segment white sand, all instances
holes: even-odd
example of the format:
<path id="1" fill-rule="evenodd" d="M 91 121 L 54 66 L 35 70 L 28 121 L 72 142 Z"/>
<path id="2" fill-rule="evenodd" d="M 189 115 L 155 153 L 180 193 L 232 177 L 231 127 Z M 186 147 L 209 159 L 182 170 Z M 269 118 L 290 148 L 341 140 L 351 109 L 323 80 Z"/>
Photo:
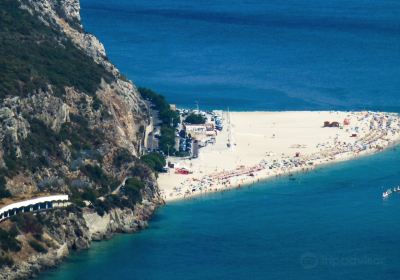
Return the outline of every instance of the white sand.
<path id="1" fill-rule="evenodd" d="M 394 143 L 400 139 L 400 122 L 398 116 L 393 114 L 358 112 L 230 112 L 232 147 L 227 147 L 228 137 L 227 112 L 221 112 L 224 119 L 224 130 L 218 134 L 216 144 L 200 149 L 199 159 L 192 159 L 168 158 L 178 167 L 185 167 L 194 173 L 187 175 L 175 174 L 172 168 L 169 173 L 159 175 L 158 184 L 166 201 L 186 198 L 214 191 L 219 191 L 286 173 L 311 169 L 321 164 L 353 158 L 360 155 L 377 151 Z M 350 119 L 350 124 L 339 128 L 323 128 L 324 121 L 337 121 L 342 125 L 345 118 Z M 357 137 L 350 137 L 353 133 L 357 133 Z M 295 158 L 296 153 L 301 155 Z M 354 131 L 358 126 L 358 132 Z"/>

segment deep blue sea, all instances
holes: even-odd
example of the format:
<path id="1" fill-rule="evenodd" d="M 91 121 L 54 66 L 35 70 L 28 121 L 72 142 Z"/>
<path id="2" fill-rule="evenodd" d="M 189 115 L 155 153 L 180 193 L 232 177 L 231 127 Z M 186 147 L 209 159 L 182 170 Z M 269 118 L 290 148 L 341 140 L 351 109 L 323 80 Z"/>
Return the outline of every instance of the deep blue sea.
<path id="1" fill-rule="evenodd" d="M 229 0 L 118 0 L 82 0 L 82 15 L 85 28 L 96 35 L 105 45 L 109 57 L 127 77 L 138 85 L 153 88 L 166 96 L 170 102 L 186 107 L 194 107 L 197 100 L 201 108 L 228 108 L 238 110 L 376 109 L 400 112 L 400 0 Z M 400 184 L 400 149 L 356 160 L 321 168 L 311 173 L 296 175 L 294 181 L 283 178 L 267 181 L 251 187 L 170 204 L 158 210 L 148 229 L 138 234 L 118 236 L 110 241 L 97 243 L 90 250 L 73 255 L 57 269 L 44 274 L 40 279 L 172 279 L 177 280 L 202 279 L 375 279 L 400 279 L 400 193 L 385 201 L 381 197 L 383 190 Z"/>
<path id="2" fill-rule="evenodd" d="M 194 107 L 197 100 L 201 108 L 230 108 L 234 110 L 274 110 L 339 109 L 377 109 L 400 112 L 400 1 L 394 0 L 184 0 L 81 0 L 83 21 L 85 28 L 96 35 L 104 43 L 109 57 L 125 75 L 139 85 L 153 88 L 166 96 L 170 102 L 186 107 Z"/>

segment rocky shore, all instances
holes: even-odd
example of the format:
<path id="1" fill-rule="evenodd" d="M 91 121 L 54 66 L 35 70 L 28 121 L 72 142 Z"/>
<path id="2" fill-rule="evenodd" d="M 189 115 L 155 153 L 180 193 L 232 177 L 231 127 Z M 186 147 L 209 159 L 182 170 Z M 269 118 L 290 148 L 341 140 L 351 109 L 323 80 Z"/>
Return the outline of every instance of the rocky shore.
<path id="1" fill-rule="evenodd" d="M 0 137 L 2 144 L 0 148 L 0 191 L 8 200 L 13 201 L 22 197 L 29 198 L 42 193 L 63 193 L 72 197 L 72 205 L 64 209 L 57 209 L 32 215 L 19 221 L 7 220 L 1 223 L 0 230 L 3 235 L 0 245 L 0 279 L 24 279 L 33 277 L 42 271 L 58 264 L 73 250 L 89 249 L 92 242 L 108 239 L 117 233 L 131 233 L 143 229 L 158 206 L 163 204 L 153 172 L 140 161 L 140 147 L 144 140 L 146 127 L 150 122 L 148 106 L 132 83 L 124 78 L 106 56 L 104 47 L 95 36 L 85 32 L 81 24 L 79 0 L 7 0 L 3 5 L 6 21 L 2 22 L 9 25 L 1 35 L 1 40 L 21 45 L 22 55 L 10 48 L 10 67 L 17 69 L 7 77 L 10 85 L 19 84 L 23 90 L 14 89 L 1 92 L 0 105 Z M 135 178 L 135 185 L 131 189 L 115 193 L 115 187 L 127 177 Z M 31 76 L 33 66 L 38 77 L 38 83 L 28 84 L 33 77 L 16 77 L 12 74 L 27 70 Z M 24 48 L 35 49 L 40 57 L 29 57 Z M 72 69 L 64 69 L 53 61 L 54 57 Z M 57 70 L 63 71 L 71 77 L 57 76 Z M 17 22 L 27 23 L 18 29 L 13 27 Z M 16 248 L 10 249 L 8 240 L 12 240 Z M 51 52 L 46 54 L 44 47 Z"/>
<path id="2" fill-rule="evenodd" d="M 132 233 L 145 228 L 154 211 L 163 203 L 158 194 L 149 201 L 144 199 L 142 202 L 137 204 L 134 209 L 126 209 L 116 208 L 101 216 L 91 209 L 84 209 L 80 212 L 71 212 L 64 210 L 58 210 L 40 215 L 45 215 L 48 222 L 51 226 L 46 228 L 46 233 L 45 237 L 46 241 L 55 245 L 55 249 L 49 249 L 47 253 L 43 254 L 33 254 L 28 259 L 15 264 L 11 267 L 0 269 L 0 280 L 25 279 L 35 277 L 42 271 L 57 266 L 63 259 L 69 255 L 72 250 L 84 250 L 90 248 L 92 241 L 98 241 L 110 239 L 117 233 Z"/>

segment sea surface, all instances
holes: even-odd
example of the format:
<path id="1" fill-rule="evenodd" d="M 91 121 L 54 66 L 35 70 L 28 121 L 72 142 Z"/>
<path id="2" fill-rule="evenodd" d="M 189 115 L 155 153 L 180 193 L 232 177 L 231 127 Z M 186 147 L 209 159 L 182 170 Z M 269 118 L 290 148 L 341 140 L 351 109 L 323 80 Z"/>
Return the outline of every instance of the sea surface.
<path id="1" fill-rule="evenodd" d="M 82 14 L 84 26 L 104 43 L 109 57 L 127 77 L 138 85 L 153 88 L 166 96 L 169 101 L 183 107 L 194 107 L 196 100 L 203 109 L 264 110 L 374 109 L 400 112 L 400 1 L 394 0 L 245 0 L 197 0 L 118 0 L 82 0 Z M 92 279 L 299 279 L 400 279 L 400 193 L 382 201 L 381 195 L 385 188 L 400 185 L 400 150 L 392 149 L 380 154 L 321 168 L 306 174 L 295 175 L 294 180 L 284 177 L 260 183 L 251 187 L 169 204 L 159 209 L 146 230 L 134 235 L 119 235 L 110 241 L 95 243 L 90 250 L 74 254 L 58 268 L 42 275 L 39 279 L 51 280 Z"/>
<path id="2" fill-rule="evenodd" d="M 127 77 L 138 85 L 152 88 L 167 96 L 168 100 L 182 107 L 193 108 L 197 100 L 201 109 L 208 109 L 255 110 L 370 109 L 400 112 L 400 1 L 394 0 L 187 0 L 81 0 L 83 23 L 86 29 L 96 35 L 104 44 L 109 57 Z"/>
<path id="3" fill-rule="evenodd" d="M 400 192 L 385 200 L 380 196 L 386 187 L 399 185 L 400 174 L 400 149 L 387 151 L 374 156 L 321 168 L 306 174 L 296 175 L 294 181 L 282 177 L 253 186 L 186 201 L 176 202 L 159 209 L 147 229 L 137 234 L 120 235 L 110 241 L 95 243 L 91 249 L 74 255 L 57 269 L 46 273 L 39 280 L 100 279 L 186 280 L 193 279 L 296 279 L 300 280 L 351 279 L 367 280 L 372 279 L 400 279 L 400 243 L 399 234 Z"/>

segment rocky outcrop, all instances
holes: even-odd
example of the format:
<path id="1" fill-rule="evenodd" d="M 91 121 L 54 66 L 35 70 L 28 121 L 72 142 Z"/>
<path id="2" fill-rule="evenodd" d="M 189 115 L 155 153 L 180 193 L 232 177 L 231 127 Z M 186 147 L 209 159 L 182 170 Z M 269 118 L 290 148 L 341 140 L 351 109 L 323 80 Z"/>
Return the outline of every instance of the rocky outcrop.
<path id="1" fill-rule="evenodd" d="M 129 81 L 124 81 L 121 76 L 117 68 L 107 59 L 105 50 L 103 44 L 94 36 L 83 31 L 80 21 L 80 7 L 79 0 L 20 0 L 22 8 L 28 11 L 33 15 L 38 17 L 46 24 L 62 32 L 79 48 L 92 58 L 95 62 L 104 66 L 106 70 L 112 73 L 114 77 L 114 81 L 108 82 L 102 81 L 101 86 L 96 94 L 103 102 L 103 104 L 111 115 L 113 117 L 108 124 L 104 125 L 108 129 L 113 128 L 117 141 L 127 149 L 137 152 L 139 143 L 142 136 L 139 132 L 140 127 L 146 127 L 149 121 L 148 109 L 134 85 Z M 59 118 L 63 116 L 62 112 L 66 113 L 68 109 L 66 104 L 60 104 Z M 36 108 L 46 108 L 46 101 L 39 98 L 42 102 L 36 103 Z M 52 118 L 52 114 L 43 111 L 42 118 Z M 59 120 L 55 120 L 56 124 L 51 124 L 54 128 L 58 129 Z M 69 87 L 68 91 L 74 91 L 75 89 Z M 84 94 L 78 93 L 80 99 Z M 92 122 L 99 121 L 98 120 L 91 120 Z"/>
<path id="2" fill-rule="evenodd" d="M 45 213 L 38 214 L 44 219 L 45 227 L 45 233 L 43 237 L 51 246 L 46 254 L 33 254 L 26 260 L 20 261 L 13 266 L 0 269 L 0 280 L 23 279 L 29 278 L 38 274 L 39 272 L 57 265 L 73 250 L 82 250 L 90 248 L 92 241 L 100 241 L 106 239 L 110 239 L 115 233 L 132 233 L 147 227 L 148 221 L 158 206 L 163 203 L 158 191 L 154 191 L 149 188 L 144 192 L 143 200 L 132 209 L 126 208 L 115 208 L 102 216 L 97 213 L 93 209 L 85 208 L 81 210 L 64 210 L 60 209 Z"/>
<path id="3" fill-rule="evenodd" d="M 93 80 L 84 81 L 74 87 L 71 83 L 61 84 L 63 79 L 56 78 L 57 87 L 43 79 L 27 93 L 17 92 L 2 93 L 0 101 L 0 171 L 0 192 L 4 188 L 13 196 L 34 196 L 38 193 L 67 193 L 77 201 L 74 206 L 37 214 L 43 226 L 43 236 L 36 237 L 19 229 L 17 238 L 23 248 L 18 252 L 7 252 L 14 261 L 14 265 L 0 268 L 0 279 L 21 279 L 33 276 L 42 270 L 57 264 L 72 250 L 80 250 L 90 248 L 91 242 L 110 238 L 113 234 L 134 232 L 147 226 L 147 222 L 157 207 L 163 203 L 156 184 L 154 174 L 138 160 L 145 129 L 149 122 L 148 107 L 133 84 L 122 77 L 116 67 L 107 59 L 104 47 L 95 36 L 84 32 L 80 19 L 80 5 L 78 0 L 14 0 L 19 2 L 22 10 L 39 19 L 40 27 L 44 24 L 53 31 L 45 34 L 55 34 L 55 42 L 66 48 L 70 46 L 84 56 L 95 69 L 101 68 L 106 74 L 94 82 L 95 86 L 92 91 Z M 139 194 L 131 198 L 127 193 L 112 190 L 128 176 L 133 176 L 145 183 Z M 44 245 L 46 252 L 35 251 L 29 243 L 32 239 Z M 12 229 L 12 222 L 8 220 L 6 229 Z M 92 205 L 86 200 L 85 195 L 92 201 Z M 28 83 L 29 79 L 23 77 L 22 81 Z M 87 207 L 82 207 L 82 202 L 87 203 Z M 124 155 L 117 161 L 119 153 Z M 44 70 L 44 78 L 49 73 Z M 4 254 L 0 248 L 0 258 Z M 42 43 L 34 40 L 35 45 Z"/>
<path id="4" fill-rule="evenodd" d="M 97 241 L 110 238 L 115 232 L 131 233 L 144 228 L 147 226 L 147 221 L 155 210 L 159 204 L 154 202 L 144 201 L 140 204 L 137 204 L 134 209 L 121 209 L 119 208 L 113 209 L 108 213 L 102 216 L 98 215 L 94 210 L 85 210 L 83 213 L 83 217 L 89 229 L 90 238 Z"/>
<path id="5" fill-rule="evenodd" d="M 110 71 L 114 73 L 114 75 L 119 76 L 119 71 L 112 63 L 107 60 L 104 46 L 94 35 L 86 33 L 83 30 L 80 21 L 80 5 L 79 0 L 21 0 L 21 8 L 28 10 L 32 15 L 37 14 L 44 23 L 59 29 L 67 35 L 77 46 L 83 50 L 94 59 L 94 61 L 105 66 Z"/>

